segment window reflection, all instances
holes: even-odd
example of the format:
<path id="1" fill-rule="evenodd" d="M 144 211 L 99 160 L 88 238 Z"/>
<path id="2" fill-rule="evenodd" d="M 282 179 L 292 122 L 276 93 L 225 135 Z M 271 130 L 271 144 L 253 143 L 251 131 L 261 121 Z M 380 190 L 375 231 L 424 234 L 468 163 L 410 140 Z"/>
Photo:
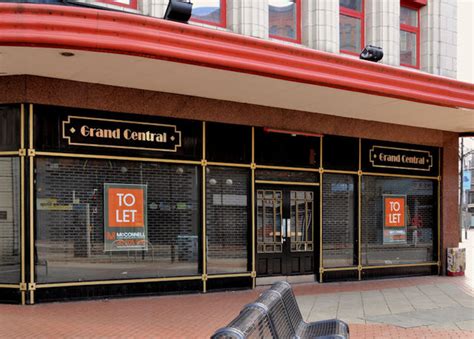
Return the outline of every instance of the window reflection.
<path id="1" fill-rule="evenodd" d="M 299 24 L 297 21 L 297 4 L 295 0 L 269 0 L 269 32 L 272 37 L 277 38 L 281 38 L 291 40 L 296 40 L 300 37 L 297 36 L 297 25 Z"/>
<path id="2" fill-rule="evenodd" d="M 194 20 L 212 23 L 215 24 L 222 24 L 221 11 L 221 0 L 193 0 L 192 18 L 190 19 Z"/>

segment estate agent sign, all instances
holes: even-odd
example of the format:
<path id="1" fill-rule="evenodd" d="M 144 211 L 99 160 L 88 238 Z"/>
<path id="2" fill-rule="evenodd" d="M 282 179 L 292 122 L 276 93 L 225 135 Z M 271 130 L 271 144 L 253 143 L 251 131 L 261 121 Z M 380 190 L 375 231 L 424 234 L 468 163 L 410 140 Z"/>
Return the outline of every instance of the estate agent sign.
<path id="1" fill-rule="evenodd" d="M 147 185 L 110 184 L 104 183 L 104 247 L 105 251 L 147 250 L 147 187 Z"/>
<path id="2" fill-rule="evenodd" d="M 389 243 L 391 244 L 396 243 L 406 243 L 407 239 L 406 230 L 406 196 L 402 195 L 383 195 L 384 218 L 383 241 L 384 244 Z"/>

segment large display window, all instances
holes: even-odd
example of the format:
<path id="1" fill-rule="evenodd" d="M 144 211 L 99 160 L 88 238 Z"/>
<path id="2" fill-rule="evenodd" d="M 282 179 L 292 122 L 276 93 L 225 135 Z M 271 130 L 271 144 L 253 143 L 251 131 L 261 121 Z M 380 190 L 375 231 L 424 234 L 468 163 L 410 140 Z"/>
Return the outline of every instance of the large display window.
<path id="1" fill-rule="evenodd" d="M 199 189 L 200 185 L 199 169 L 195 166 L 153 163 L 89 159 L 37 158 L 36 163 L 36 277 L 38 283 L 183 276 L 198 274 L 200 211 Z"/>
<path id="2" fill-rule="evenodd" d="M 364 177 L 362 181 L 362 259 L 363 265 L 378 265 L 409 264 L 431 262 L 436 260 L 436 252 L 435 237 L 437 225 L 436 221 L 437 209 L 436 184 L 432 180 L 385 177 Z"/>

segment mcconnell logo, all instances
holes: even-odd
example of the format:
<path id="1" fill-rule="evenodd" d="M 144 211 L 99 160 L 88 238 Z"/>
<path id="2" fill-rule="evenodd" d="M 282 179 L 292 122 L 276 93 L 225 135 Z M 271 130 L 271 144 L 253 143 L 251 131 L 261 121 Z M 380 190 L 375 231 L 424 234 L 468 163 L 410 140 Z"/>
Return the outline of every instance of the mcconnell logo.
<path id="1" fill-rule="evenodd" d="M 62 122 L 62 137 L 67 140 L 68 145 L 96 147 L 143 149 L 145 150 L 175 152 L 181 145 L 181 132 L 177 130 L 177 126 L 173 125 L 160 124 L 118 120 L 73 116 L 68 116 L 67 120 Z"/>

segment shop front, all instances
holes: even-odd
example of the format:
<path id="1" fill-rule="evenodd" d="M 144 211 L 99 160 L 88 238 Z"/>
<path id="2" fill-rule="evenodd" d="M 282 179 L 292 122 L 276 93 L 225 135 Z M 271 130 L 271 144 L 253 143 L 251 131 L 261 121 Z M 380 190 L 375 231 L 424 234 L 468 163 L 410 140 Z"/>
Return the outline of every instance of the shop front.
<path id="1" fill-rule="evenodd" d="M 3 301 L 22 303 L 114 296 L 193 292 L 255 287 L 259 278 L 311 277 L 312 281 L 357 280 L 395 275 L 440 274 L 440 148 L 436 147 L 335 135 L 320 134 L 222 122 L 112 112 L 36 104 L 2 105 L 0 112 L 0 164 L 1 168 L 0 223 L 0 294 Z"/>

